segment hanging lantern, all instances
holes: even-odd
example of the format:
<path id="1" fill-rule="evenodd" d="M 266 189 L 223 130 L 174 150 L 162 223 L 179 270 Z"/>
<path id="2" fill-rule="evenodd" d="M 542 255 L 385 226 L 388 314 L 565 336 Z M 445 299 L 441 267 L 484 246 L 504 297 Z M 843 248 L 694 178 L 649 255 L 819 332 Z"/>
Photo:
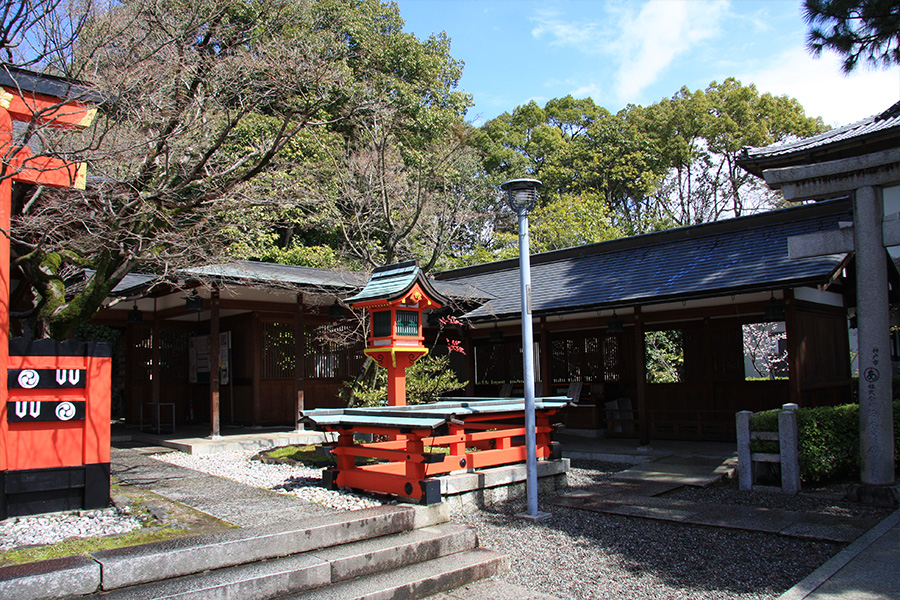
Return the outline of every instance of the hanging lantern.
<path id="1" fill-rule="evenodd" d="M 622 320 L 618 316 L 614 310 L 613 314 L 607 322 L 607 334 L 618 334 L 624 332 L 624 324 Z"/>

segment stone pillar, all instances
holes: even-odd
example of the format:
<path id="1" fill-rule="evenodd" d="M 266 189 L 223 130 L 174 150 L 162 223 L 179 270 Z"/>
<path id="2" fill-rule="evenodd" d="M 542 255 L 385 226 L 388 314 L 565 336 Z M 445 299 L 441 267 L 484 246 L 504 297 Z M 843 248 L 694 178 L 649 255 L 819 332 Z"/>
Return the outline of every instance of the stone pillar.
<path id="1" fill-rule="evenodd" d="M 891 387 L 891 368 L 889 338 L 890 331 L 886 252 L 883 246 L 881 193 L 875 187 L 867 186 L 856 190 L 854 201 L 854 219 L 856 263 L 859 354 L 859 383 L 861 484 L 856 491 L 859 499 L 865 501 L 869 492 L 879 495 L 878 490 L 864 490 L 873 486 L 891 486 L 895 483 L 894 474 Z M 883 490 L 889 495 L 897 497 L 897 489 L 895 485 L 892 490 Z"/>
<path id="2" fill-rule="evenodd" d="M 740 490 L 752 490 L 753 486 L 753 467 L 750 446 L 750 420 L 753 414 L 751 411 L 745 410 L 736 413 L 736 427 L 738 455 L 738 464 L 739 484 Z"/>
<path id="3" fill-rule="evenodd" d="M 789 403 L 784 405 L 778 417 L 779 448 L 781 471 L 781 487 L 783 493 L 795 495 L 800 491 L 801 485 L 799 462 L 799 447 L 797 417 L 796 412 L 797 404 Z"/>

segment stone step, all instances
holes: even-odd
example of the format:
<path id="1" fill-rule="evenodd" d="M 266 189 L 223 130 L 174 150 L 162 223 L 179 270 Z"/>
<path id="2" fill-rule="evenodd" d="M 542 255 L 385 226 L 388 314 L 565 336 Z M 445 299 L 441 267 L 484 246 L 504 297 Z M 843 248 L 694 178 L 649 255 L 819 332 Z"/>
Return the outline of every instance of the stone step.
<path id="1" fill-rule="evenodd" d="M 475 549 L 380 573 L 376 573 L 303 593 L 285 596 L 278 600 L 414 600 L 463 586 L 482 579 L 491 577 L 508 569 L 508 556 L 498 552 L 482 548 Z"/>
<path id="2" fill-rule="evenodd" d="M 175 579 L 119 589 L 93 596 L 109 600 L 261 600 L 281 597 L 288 594 L 323 588 L 337 582 L 396 569 L 407 569 L 416 563 L 474 549 L 478 545 L 474 528 L 445 524 L 305 553 L 191 575 Z"/>
<path id="3" fill-rule="evenodd" d="M 241 565 L 306 553 L 344 544 L 351 548 L 354 543 L 444 523 L 449 519 L 445 505 L 426 506 L 389 506 L 311 517 L 298 522 L 233 530 L 220 533 L 189 537 L 99 552 L 86 556 L 72 557 L 0 568 L 0 600 L 29 600 L 59 598 L 90 593 L 100 590 L 107 591 L 174 579 L 208 571 L 214 572 Z M 281 566 L 269 565 L 277 573 Z M 351 565 L 352 561 L 344 559 L 344 565 Z M 328 582 L 331 577 L 329 565 Z M 350 566 L 341 569 L 352 570 Z"/>
<path id="4" fill-rule="evenodd" d="M 182 576 L 275 558 L 410 530 L 414 528 L 415 509 L 411 507 L 382 506 L 369 509 L 311 517 L 295 524 L 280 523 L 272 526 L 256 527 L 178 539 L 94 553 L 92 557 L 101 566 L 103 591 L 133 585 L 176 578 Z"/>

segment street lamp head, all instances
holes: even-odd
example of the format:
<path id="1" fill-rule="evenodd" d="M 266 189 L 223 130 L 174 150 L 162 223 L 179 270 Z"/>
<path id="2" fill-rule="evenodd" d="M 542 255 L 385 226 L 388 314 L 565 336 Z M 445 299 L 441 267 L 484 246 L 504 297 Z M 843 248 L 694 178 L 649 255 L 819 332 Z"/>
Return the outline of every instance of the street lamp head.
<path id="1" fill-rule="evenodd" d="M 501 184 L 501 188 L 506 194 L 506 199 L 508 204 L 513 211 L 518 212 L 523 209 L 527 212 L 533 209 L 537 202 L 538 198 L 538 188 L 542 185 L 541 181 L 534 179 L 516 179 L 507 181 Z"/>

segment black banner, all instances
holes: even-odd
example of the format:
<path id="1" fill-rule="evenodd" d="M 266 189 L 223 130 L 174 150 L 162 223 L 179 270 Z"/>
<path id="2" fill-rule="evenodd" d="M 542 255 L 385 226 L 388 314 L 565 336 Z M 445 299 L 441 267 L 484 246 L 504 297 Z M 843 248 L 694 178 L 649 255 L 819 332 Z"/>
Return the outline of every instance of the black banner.
<path id="1" fill-rule="evenodd" d="M 86 371 L 77 369 L 8 369 L 8 389 L 66 389 L 75 388 L 84 389 L 86 385 Z"/>
<path id="2" fill-rule="evenodd" d="M 32 422 L 81 421 L 85 420 L 86 401 L 7 401 L 7 422 L 11 423 Z"/>

